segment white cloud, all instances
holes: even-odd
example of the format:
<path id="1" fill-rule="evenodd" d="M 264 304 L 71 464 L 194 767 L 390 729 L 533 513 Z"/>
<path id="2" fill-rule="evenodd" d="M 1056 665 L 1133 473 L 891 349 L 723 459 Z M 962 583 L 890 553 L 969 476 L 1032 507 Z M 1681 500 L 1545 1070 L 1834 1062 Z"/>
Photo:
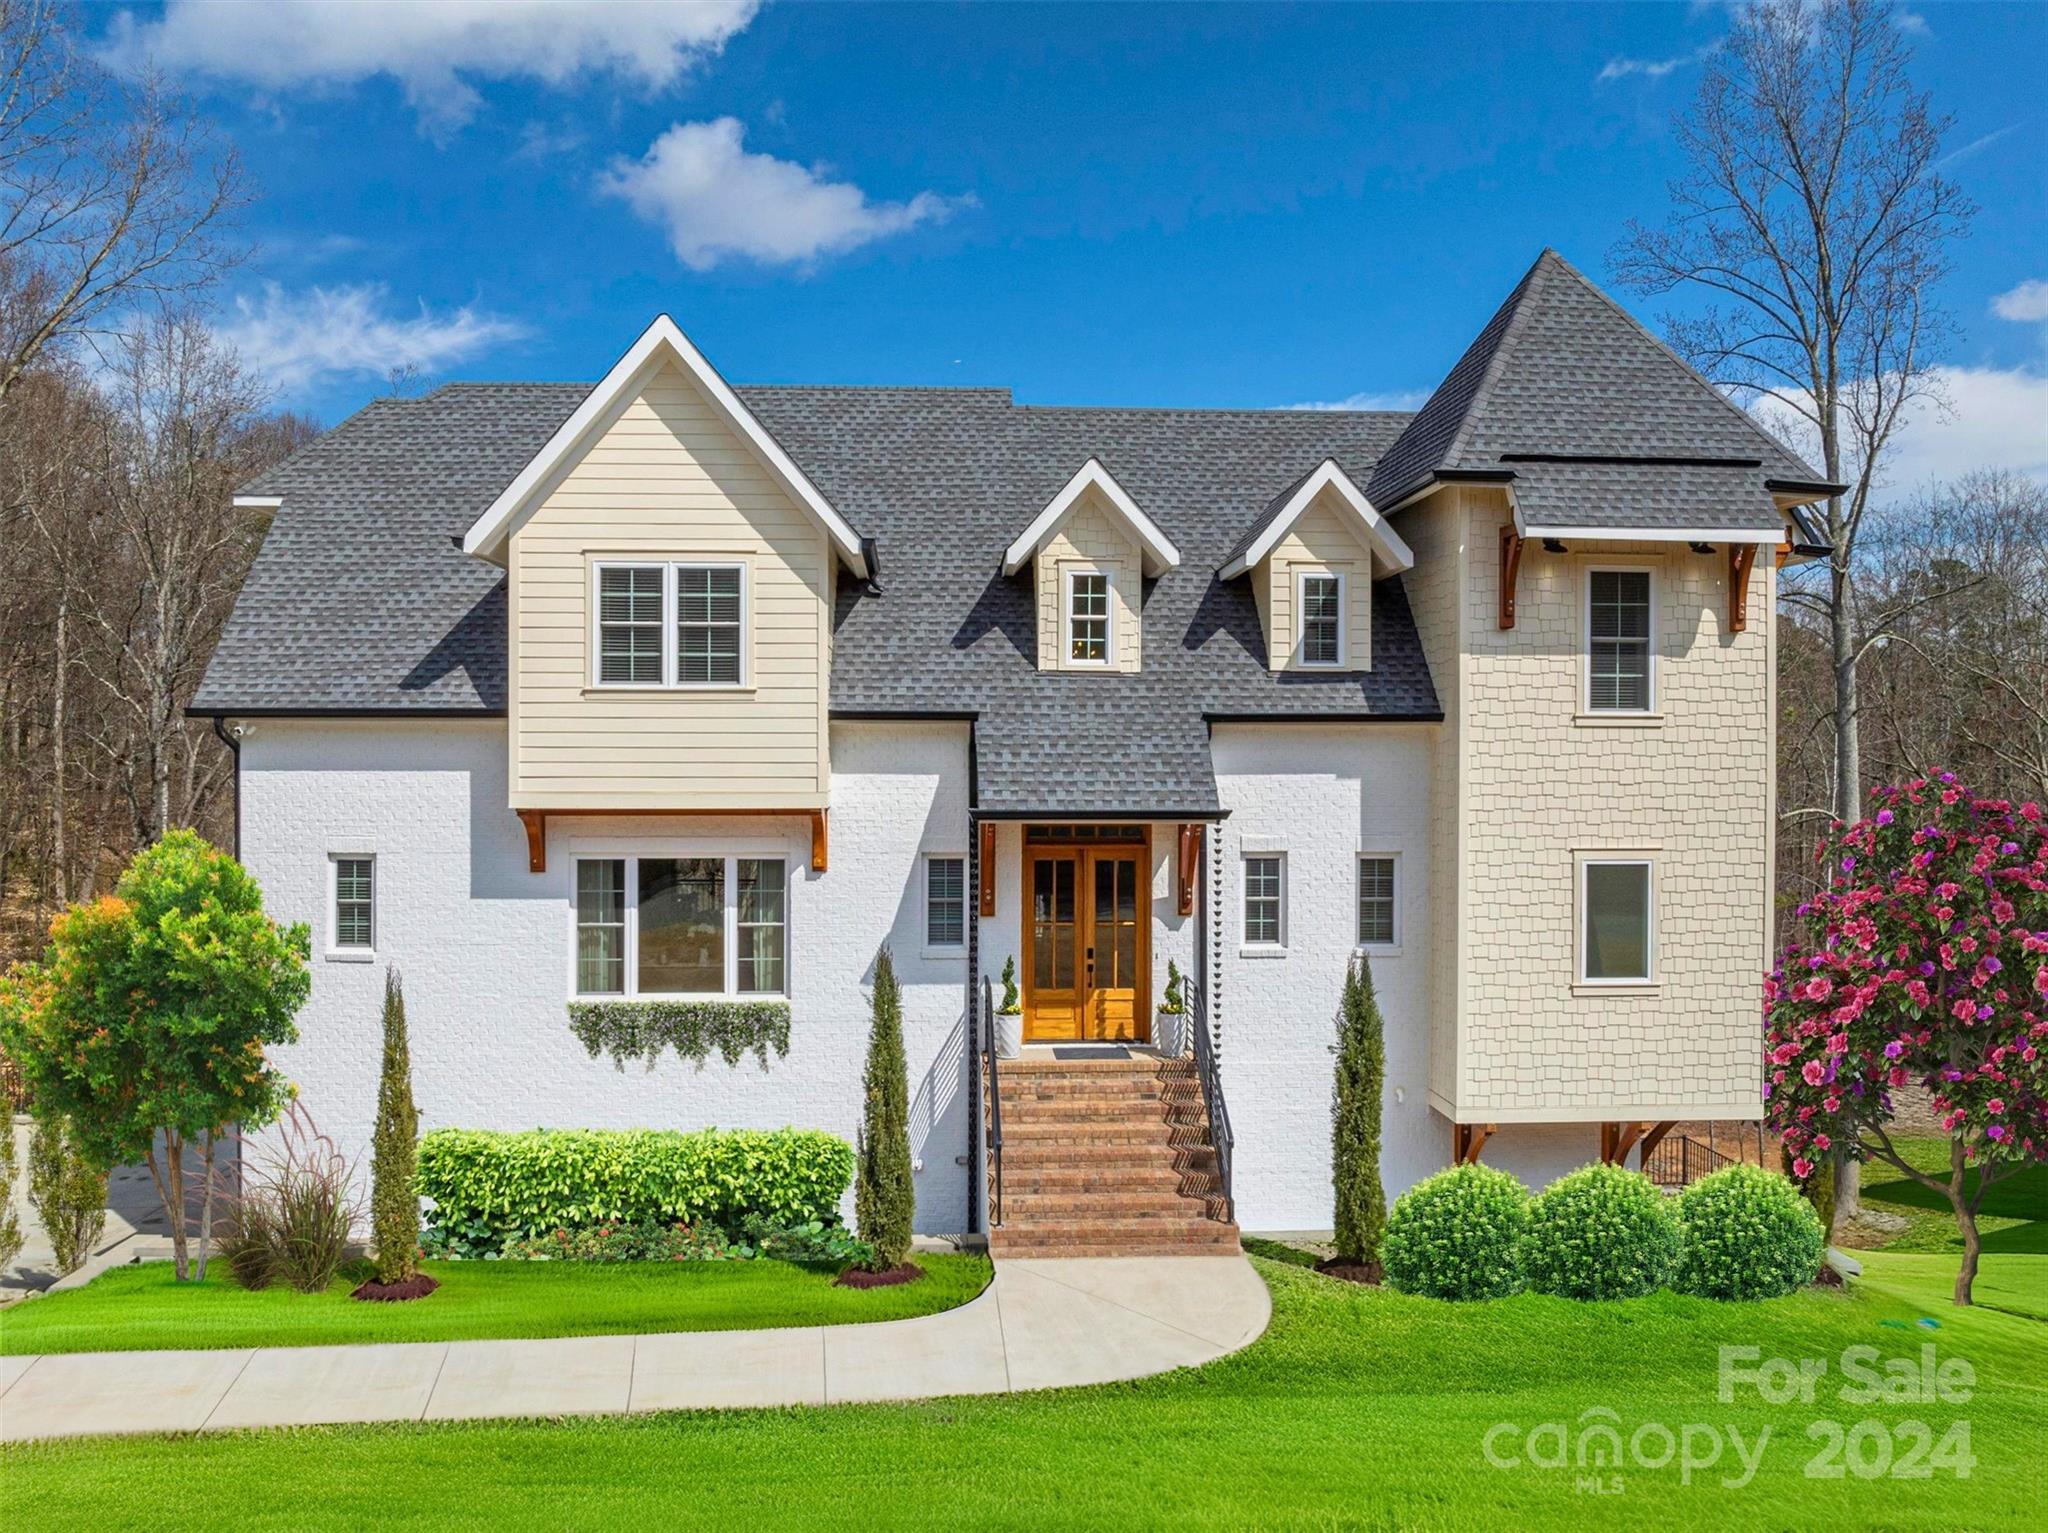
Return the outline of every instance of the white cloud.
<path id="1" fill-rule="evenodd" d="M 1610 58 L 1595 78 L 1602 83 L 1633 77 L 1660 79 L 1688 65 L 1702 61 L 1714 52 L 1720 44 L 1710 43 L 1685 54 L 1659 59 L 1636 58 L 1621 56 Z"/>
<path id="2" fill-rule="evenodd" d="M 1936 482 L 1949 481 L 1981 468 L 2008 469 L 2048 483 L 2048 375 L 2028 369 L 1978 368 L 1948 365 L 1934 369 L 1932 381 L 1946 403 L 1924 402 L 1913 407 L 1892 437 L 1875 499 L 1880 503 L 1909 496 Z M 1760 399 L 1750 407 L 1759 419 L 1778 427 L 1778 434 L 1819 467 L 1809 425 L 1780 400 Z"/>
<path id="3" fill-rule="evenodd" d="M 383 285 L 366 283 L 288 291 L 269 283 L 256 296 L 240 298 L 219 330 L 248 367 L 288 396 L 330 376 L 379 376 L 408 366 L 429 375 L 527 333 L 523 324 L 469 305 L 436 314 L 423 304 L 414 316 L 386 312 L 387 293 Z"/>
<path id="4" fill-rule="evenodd" d="M 1923 14 L 1901 9 L 1894 16 L 1894 22 L 1900 31 L 1913 36 L 1931 36 L 1931 29 Z"/>
<path id="5" fill-rule="evenodd" d="M 638 161 L 619 157 L 599 180 L 600 191 L 624 200 L 641 219 L 664 228 L 678 260 L 700 272 L 734 256 L 773 265 L 805 263 L 948 217 L 975 199 L 921 192 L 905 202 L 872 202 L 857 185 L 826 179 L 826 170 L 743 150 L 744 125 L 728 115 L 712 121 L 672 125 Z"/>
<path id="6" fill-rule="evenodd" d="M 1912 493 L 1932 481 L 1953 479 L 1972 470 L 1992 467 L 2009 469 L 2048 481 L 2048 375 L 2025 369 L 1950 367 L 1936 370 L 1950 407 L 1945 411 L 1923 406 L 1901 429 L 1885 476 L 1894 494 Z"/>
<path id="7" fill-rule="evenodd" d="M 479 99 L 469 80 L 529 76 L 558 86 L 585 72 L 616 74 L 650 89 L 668 85 L 694 64 L 715 54 L 753 18 L 759 0 L 644 0 L 635 4 L 592 4 L 585 0 L 262 0 L 169 0 L 160 19 L 142 20 L 124 10 L 110 26 L 106 49 L 126 65 L 144 62 L 277 90 L 296 86 L 351 83 L 382 74 L 395 78 L 429 127 L 445 132 L 472 117 Z"/>
<path id="8" fill-rule="evenodd" d="M 2000 318 L 2021 323 L 2048 321 L 2048 281 L 2029 279 L 1992 299 L 1992 309 Z"/>
<path id="9" fill-rule="evenodd" d="M 2016 122 L 1979 137 L 1935 162 L 1934 169 L 1938 171 L 1946 169 L 1972 156 L 2005 138 L 2022 126 L 2024 122 Z"/>
<path id="10" fill-rule="evenodd" d="M 1309 401 L 1286 407 L 1298 410 L 1333 411 L 1415 411 L 1426 401 L 1430 391 L 1418 389 L 1386 392 L 1359 392 L 1334 401 Z"/>

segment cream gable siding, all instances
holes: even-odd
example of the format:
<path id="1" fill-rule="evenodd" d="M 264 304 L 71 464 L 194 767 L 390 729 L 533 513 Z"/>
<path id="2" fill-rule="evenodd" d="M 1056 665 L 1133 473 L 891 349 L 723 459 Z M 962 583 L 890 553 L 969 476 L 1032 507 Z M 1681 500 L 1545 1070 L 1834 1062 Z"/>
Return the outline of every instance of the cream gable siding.
<path id="1" fill-rule="evenodd" d="M 1467 487 L 1432 496 L 1406 524 L 1418 561 L 1408 589 L 1446 713 L 1432 822 L 1433 904 L 1450 903 L 1433 953 L 1431 1101 L 1460 1122 L 1513 1122 L 1755 1117 L 1761 1108 L 1760 979 L 1768 960 L 1773 814 L 1772 565 L 1760 559 L 1751 576 L 1749 631 L 1727 633 L 1726 549 L 1702 556 L 1670 544 L 1575 545 L 1565 556 L 1524 548 L 1514 629 L 1498 628 L 1499 530 L 1510 514 L 1502 491 Z M 1585 570 L 1600 564 L 1642 564 L 1655 570 L 1654 680 L 1659 718 L 1645 722 L 1587 721 L 1583 712 Z M 1576 857 L 1582 852 L 1647 850 L 1655 864 L 1655 985 L 1623 993 L 1578 987 Z M 1459 636 L 1453 667 L 1438 660 L 1454 629 Z M 1464 599 L 1449 607 L 1451 567 Z"/>
<path id="2" fill-rule="evenodd" d="M 1334 573 L 1345 577 L 1345 670 L 1370 670 L 1372 565 L 1370 551 L 1350 529 L 1345 514 L 1332 505 L 1336 491 L 1326 488 L 1295 522 L 1253 575 L 1267 635 L 1269 664 L 1273 671 L 1330 669 L 1302 665 L 1298 655 L 1296 616 L 1299 576 L 1306 573 Z"/>
<path id="3" fill-rule="evenodd" d="M 509 541 L 511 801 L 514 807 L 557 809 L 800 809 L 826 806 L 830 787 L 827 720 L 833 556 L 825 531 L 769 478 L 749 448 L 722 423 L 694 383 L 672 364 L 664 365 L 545 492 Z M 594 566 L 612 561 L 703 561 L 746 565 L 745 690 L 629 690 L 594 686 Z"/>
<path id="4" fill-rule="evenodd" d="M 1038 611 L 1039 669 L 1052 670 L 1139 672 L 1142 659 L 1142 564 L 1138 545 L 1126 534 L 1099 489 L 1091 486 L 1039 547 L 1034 561 Z M 1111 575 L 1113 663 L 1109 666 L 1072 664 L 1068 659 L 1065 626 L 1065 583 L 1067 571 L 1104 571 Z"/>

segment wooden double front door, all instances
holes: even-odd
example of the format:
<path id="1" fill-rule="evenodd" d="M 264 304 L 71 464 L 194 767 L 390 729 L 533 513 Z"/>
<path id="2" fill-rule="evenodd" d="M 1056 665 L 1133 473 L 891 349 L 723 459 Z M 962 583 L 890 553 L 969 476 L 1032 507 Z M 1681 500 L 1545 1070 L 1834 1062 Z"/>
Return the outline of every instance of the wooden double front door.
<path id="1" fill-rule="evenodd" d="M 1149 851 L 1144 842 L 1095 847 L 1026 845 L 1024 864 L 1024 1037 L 1026 1042 L 1097 1041 L 1150 1042 L 1149 931 Z"/>

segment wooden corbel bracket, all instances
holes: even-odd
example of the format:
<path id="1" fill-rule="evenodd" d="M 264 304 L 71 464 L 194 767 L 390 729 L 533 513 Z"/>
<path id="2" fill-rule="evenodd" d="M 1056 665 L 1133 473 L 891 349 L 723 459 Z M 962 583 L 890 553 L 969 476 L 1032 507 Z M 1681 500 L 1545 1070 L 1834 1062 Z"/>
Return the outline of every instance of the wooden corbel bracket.
<path id="1" fill-rule="evenodd" d="M 1505 524 L 1500 531 L 1500 548 L 1501 552 L 1498 625 L 1501 630 L 1514 629 L 1516 618 L 1516 595 L 1519 567 L 1526 539 L 1516 531 L 1512 524 Z"/>

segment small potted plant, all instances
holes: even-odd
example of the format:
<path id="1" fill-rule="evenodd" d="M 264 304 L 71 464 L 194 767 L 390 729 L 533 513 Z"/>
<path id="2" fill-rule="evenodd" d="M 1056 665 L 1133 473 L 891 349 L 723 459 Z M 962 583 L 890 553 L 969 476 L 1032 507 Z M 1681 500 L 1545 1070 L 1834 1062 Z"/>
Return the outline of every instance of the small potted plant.
<path id="1" fill-rule="evenodd" d="M 1001 1058 L 1015 1058 L 1020 1055 L 1022 1043 L 1022 1010 L 1016 972 L 1016 960 L 1014 954 L 1006 958 L 1001 974 L 1002 995 L 998 1005 L 996 1021 L 996 1047 Z"/>
<path id="2" fill-rule="evenodd" d="M 1191 1042 L 1187 1029 L 1186 1007 L 1183 990 L 1184 978 L 1176 962 L 1169 960 L 1166 985 L 1157 1010 L 1154 1037 L 1155 1046 L 1168 1056 L 1176 1057 L 1187 1051 Z"/>

